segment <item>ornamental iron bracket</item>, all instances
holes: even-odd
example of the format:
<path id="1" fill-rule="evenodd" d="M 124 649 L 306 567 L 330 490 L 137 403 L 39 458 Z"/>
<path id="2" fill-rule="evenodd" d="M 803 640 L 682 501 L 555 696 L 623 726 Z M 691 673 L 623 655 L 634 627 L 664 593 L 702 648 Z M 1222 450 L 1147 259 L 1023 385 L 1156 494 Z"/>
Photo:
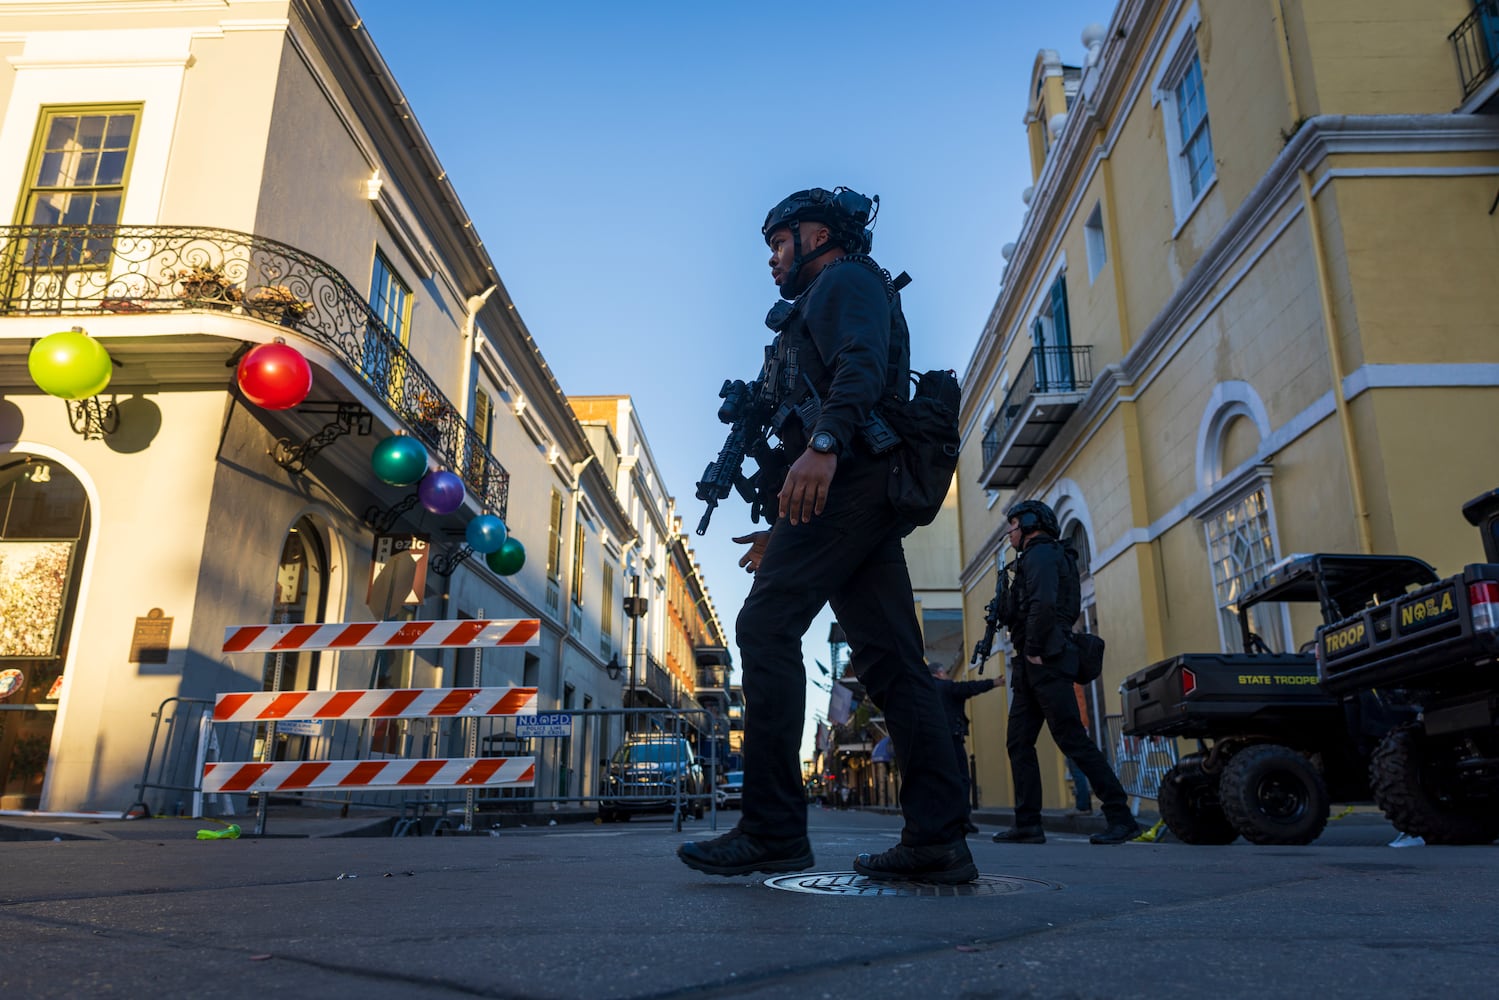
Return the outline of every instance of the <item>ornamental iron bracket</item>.
<path id="1" fill-rule="evenodd" d="M 118 430 L 119 414 L 113 395 L 106 403 L 98 394 L 83 399 L 65 400 L 71 428 L 86 440 L 98 440 Z"/>
<path id="2" fill-rule="evenodd" d="M 373 505 L 366 509 L 362 519 L 363 523 L 378 534 L 387 534 L 402 515 L 411 510 L 419 501 L 419 493 L 413 492 L 388 509 L 382 509 L 377 505 Z"/>
<path id="3" fill-rule="evenodd" d="M 464 560 L 475 551 L 469 544 L 465 543 L 456 548 L 449 550 L 443 554 L 432 559 L 429 564 L 429 570 L 445 578 L 449 577 Z"/>
<path id="4" fill-rule="evenodd" d="M 277 465 L 296 475 L 305 474 L 308 463 L 316 454 L 342 436 L 352 433 L 365 436 L 371 432 L 372 414 L 357 403 L 331 402 L 310 404 L 298 407 L 298 412 L 319 415 L 332 415 L 333 419 L 300 443 L 294 443 L 288 438 L 279 438 L 270 454 Z"/>

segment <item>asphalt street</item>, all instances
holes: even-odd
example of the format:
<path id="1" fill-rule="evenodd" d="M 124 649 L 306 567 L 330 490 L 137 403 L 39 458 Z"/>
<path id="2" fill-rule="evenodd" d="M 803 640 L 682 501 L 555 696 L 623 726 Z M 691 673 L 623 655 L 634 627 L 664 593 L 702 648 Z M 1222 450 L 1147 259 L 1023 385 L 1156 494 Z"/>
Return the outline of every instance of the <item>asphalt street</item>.
<path id="1" fill-rule="evenodd" d="M 511 825 L 483 836 L 355 837 L 356 820 L 280 822 L 281 837 L 199 841 L 193 833 L 215 824 L 189 820 L 19 822 L 0 817 L 11 836 L 91 838 L 0 842 L 0 996 L 37 998 L 149 993 L 201 997 L 519 998 L 826 997 L 1403 997 L 1492 995 L 1499 965 L 1499 847 L 1390 849 L 1388 825 L 1364 815 L 1332 823 L 1322 841 L 1307 847 L 1192 847 L 1172 842 L 1101 847 L 1088 844 L 1084 833 L 1053 832 L 1045 845 L 994 845 L 991 825 L 969 840 L 984 879 L 975 895 L 894 895 L 850 874 L 853 855 L 894 843 L 900 820 L 882 813 L 813 809 L 811 831 L 818 864 L 799 885 L 849 890 L 830 895 L 772 888 L 765 878 L 713 878 L 692 872 L 673 857 L 677 843 L 713 835 L 701 821 L 675 833 L 668 821 Z"/>

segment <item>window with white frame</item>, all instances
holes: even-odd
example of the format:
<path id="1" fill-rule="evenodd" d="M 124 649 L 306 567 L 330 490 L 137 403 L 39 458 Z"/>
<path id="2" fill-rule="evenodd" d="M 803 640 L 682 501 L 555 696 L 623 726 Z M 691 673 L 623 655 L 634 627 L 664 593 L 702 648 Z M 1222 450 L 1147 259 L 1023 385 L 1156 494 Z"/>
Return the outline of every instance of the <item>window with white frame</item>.
<path id="1" fill-rule="evenodd" d="M 1095 280 L 1108 260 L 1107 248 L 1101 210 L 1101 203 L 1096 203 L 1084 224 L 1084 233 L 1090 284 Z"/>
<path id="2" fill-rule="evenodd" d="M 1238 612 L 1240 601 L 1245 593 L 1263 577 L 1276 560 L 1276 547 L 1272 529 L 1269 500 L 1263 484 L 1204 520 L 1220 622 L 1223 648 L 1228 652 L 1243 652 Z M 1285 651 L 1282 615 L 1277 604 L 1262 604 L 1250 610 L 1250 630 L 1276 652 Z"/>
<path id="3" fill-rule="evenodd" d="M 1200 22 L 1198 7 L 1194 3 L 1167 49 L 1168 57 L 1155 81 L 1153 102 L 1161 107 L 1170 171 L 1173 200 L 1178 225 L 1185 221 L 1216 178 L 1216 169 L 1201 61 L 1196 42 L 1196 30 Z"/>

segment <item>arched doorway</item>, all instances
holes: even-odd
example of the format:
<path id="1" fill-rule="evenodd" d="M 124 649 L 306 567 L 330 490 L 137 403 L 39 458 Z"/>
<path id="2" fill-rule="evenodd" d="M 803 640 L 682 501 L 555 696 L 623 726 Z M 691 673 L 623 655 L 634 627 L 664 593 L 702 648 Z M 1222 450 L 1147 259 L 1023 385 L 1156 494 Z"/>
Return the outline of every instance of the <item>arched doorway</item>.
<path id="1" fill-rule="evenodd" d="M 302 517 L 292 526 L 287 535 L 277 565 L 273 596 L 271 621 L 276 624 L 299 624 L 324 621 L 328 594 L 328 561 L 325 546 L 316 527 L 308 517 Z M 319 651 L 301 651 L 296 653 L 280 652 L 266 656 L 263 673 L 263 690 L 317 690 L 319 681 L 320 655 Z M 316 733 L 320 723 L 282 723 L 277 726 L 272 759 L 305 760 L 309 738 Z M 257 757 L 261 754 L 266 733 L 257 733 Z"/>
<path id="2" fill-rule="evenodd" d="M 14 453 L 0 457 L 0 808 L 38 809 L 50 751 L 90 522 L 89 504 L 82 484 L 64 468 L 40 456 Z"/>

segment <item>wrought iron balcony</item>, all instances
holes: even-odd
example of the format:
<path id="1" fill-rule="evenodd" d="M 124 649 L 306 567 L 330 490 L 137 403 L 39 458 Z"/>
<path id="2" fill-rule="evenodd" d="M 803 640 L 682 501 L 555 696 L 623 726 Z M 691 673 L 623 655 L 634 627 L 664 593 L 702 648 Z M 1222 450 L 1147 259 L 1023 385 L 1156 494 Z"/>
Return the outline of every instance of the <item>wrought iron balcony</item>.
<path id="1" fill-rule="evenodd" d="M 1454 47 L 1464 99 L 1471 97 L 1495 74 L 1499 43 L 1499 0 L 1476 0 L 1472 10 L 1448 36 Z"/>
<path id="2" fill-rule="evenodd" d="M 1035 347 L 1023 363 L 1000 408 L 985 429 L 982 446 L 984 468 L 981 484 L 990 488 L 1010 488 L 1020 484 L 1079 405 L 1092 381 L 1090 346 Z"/>
<path id="3" fill-rule="evenodd" d="M 396 414 L 445 466 L 461 476 L 485 510 L 506 516 L 509 476 L 478 435 L 359 292 L 342 274 L 320 259 L 279 241 L 230 230 L 190 227 L 90 226 L 0 227 L 0 315 L 122 314 L 192 309 L 231 311 L 279 323 L 331 351 Z"/>

